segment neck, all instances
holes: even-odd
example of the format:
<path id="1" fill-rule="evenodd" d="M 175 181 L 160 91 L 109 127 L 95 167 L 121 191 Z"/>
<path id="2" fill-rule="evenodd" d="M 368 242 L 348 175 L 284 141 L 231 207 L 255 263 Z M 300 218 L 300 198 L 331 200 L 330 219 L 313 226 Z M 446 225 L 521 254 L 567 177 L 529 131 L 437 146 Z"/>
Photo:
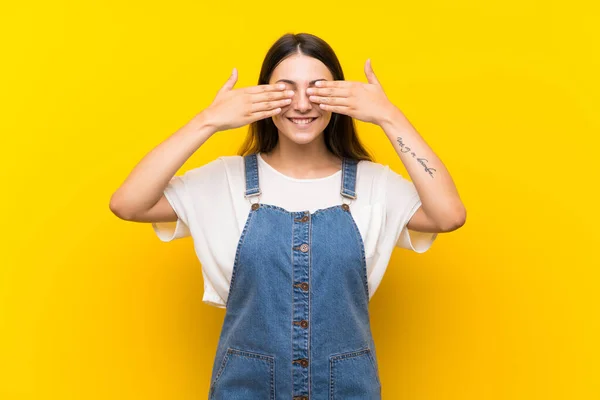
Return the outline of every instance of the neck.
<path id="1" fill-rule="evenodd" d="M 324 135 L 320 135 L 311 142 L 306 144 L 299 144 L 289 140 L 285 135 L 280 134 L 278 142 L 274 149 L 268 153 L 261 153 L 261 157 L 270 165 L 279 171 L 289 176 L 300 179 L 305 179 L 318 178 L 330 175 L 341 169 L 341 159 L 329 152 L 324 143 Z"/>

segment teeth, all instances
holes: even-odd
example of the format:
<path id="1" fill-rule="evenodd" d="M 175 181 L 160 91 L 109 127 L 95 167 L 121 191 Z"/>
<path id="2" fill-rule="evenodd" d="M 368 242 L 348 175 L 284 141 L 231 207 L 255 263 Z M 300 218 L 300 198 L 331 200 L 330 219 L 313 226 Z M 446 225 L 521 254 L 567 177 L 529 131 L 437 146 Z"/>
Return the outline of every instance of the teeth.
<path id="1" fill-rule="evenodd" d="M 291 119 L 292 122 L 296 124 L 306 124 L 310 123 L 313 119 Z"/>

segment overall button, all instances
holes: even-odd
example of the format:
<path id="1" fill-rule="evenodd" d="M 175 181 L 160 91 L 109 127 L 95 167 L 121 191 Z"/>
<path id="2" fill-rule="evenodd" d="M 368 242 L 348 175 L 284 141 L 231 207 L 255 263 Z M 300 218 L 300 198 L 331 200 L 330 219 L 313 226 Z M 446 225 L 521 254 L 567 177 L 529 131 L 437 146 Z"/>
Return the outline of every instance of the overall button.
<path id="1" fill-rule="evenodd" d="M 301 283 L 293 285 L 296 287 L 300 287 L 302 290 L 307 291 L 308 291 L 309 286 L 308 283 L 304 282 Z"/>
<path id="2" fill-rule="evenodd" d="M 343 204 L 341 205 L 343 206 L 341 206 L 344 211 L 348 211 L 349 209 L 349 205 L 345 203 Z"/>
<path id="3" fill-rule="evenodd" d="M 305 395 L 301 396 L 295 396 L 294 395 L 293 400 L 309 400 L 309 397 Z"/>
<path id="4" fill-rule="evenodd" d="M 299 250 L 306 253 L 309 249 L 309 245 L 305 243 L 301 244 L 303 245 L 293 247 L 293 250 Z"/>
<path id="5" fill-rule="evenodd" d="M 307 367 L 309 363 L 307 359 L 299 359 L 297 360 L 293 360 L 292 363 L 299 363 L 301 366 L 306 368 Z"/>
<path id="6" fill-rule="evenodd" d="M 257 210 L 259 207 L 259 203 L 253 203 L 251 207 L 253 211 L 254 210 Z"/>
<path id="7" fill-rule="evenodd" d="M 293 323 L 294 325 L 298 325 L 302 327 L 303 328 L 307 328 L 308 326 L 308 321 L 304 320 L 300 320 L 302 321 L 294 321 Z"/>

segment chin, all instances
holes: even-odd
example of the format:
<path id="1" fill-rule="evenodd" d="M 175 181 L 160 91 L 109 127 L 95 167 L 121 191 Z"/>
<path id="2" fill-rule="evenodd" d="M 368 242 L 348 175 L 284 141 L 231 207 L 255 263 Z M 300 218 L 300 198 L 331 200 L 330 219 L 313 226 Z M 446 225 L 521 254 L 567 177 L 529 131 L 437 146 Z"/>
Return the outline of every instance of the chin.
<path id="1" fill-rule="evenodd" d="M 310 143 L 316 139 L 321 133 L 323 131 L 321 131 L 317 133 L 307 132 L 288 132 L 284 134 L 286 135 L 289 140 L 297 144 L 306 144 Z"/>

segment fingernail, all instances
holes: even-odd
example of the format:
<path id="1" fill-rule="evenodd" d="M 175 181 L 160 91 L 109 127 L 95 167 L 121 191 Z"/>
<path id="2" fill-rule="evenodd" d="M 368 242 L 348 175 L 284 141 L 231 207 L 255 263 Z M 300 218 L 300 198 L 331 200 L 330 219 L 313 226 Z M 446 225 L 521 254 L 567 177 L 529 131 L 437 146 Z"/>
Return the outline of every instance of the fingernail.
<path id="1" fill-rule="evenodd" d="M 308 94 L 314 93 L 314 90 L 312 88 L 308 88 L 307 91 Z M 318 85 L 318 82 L 317 83 Z"/>

